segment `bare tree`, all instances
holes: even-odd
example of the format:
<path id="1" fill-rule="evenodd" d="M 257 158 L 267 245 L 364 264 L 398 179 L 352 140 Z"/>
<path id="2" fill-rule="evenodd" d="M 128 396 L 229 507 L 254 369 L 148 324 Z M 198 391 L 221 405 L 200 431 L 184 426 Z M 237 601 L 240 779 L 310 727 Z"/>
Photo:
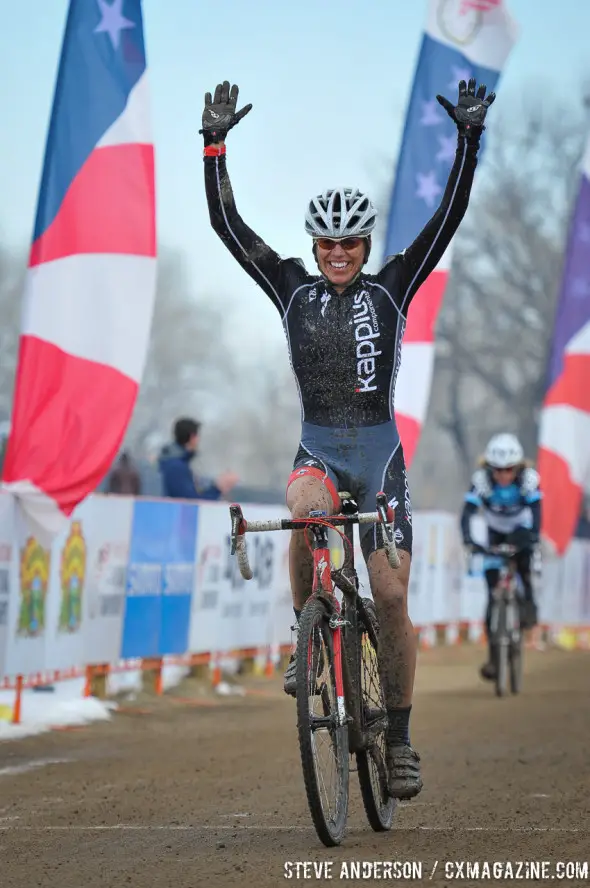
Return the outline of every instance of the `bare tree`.
<path id="1" fill-rule="evenodd" d="M 212 473 L 232 468 L 239 472 L 243 481 L 252 487 L 283 489 L 290 472 L 299 441 L 301 416 L 296 384 L 288 362 L 286 348 L 282 348 L 264 365 L 241 370 L 241 391 L 253 393 L 255 397 L 234 399 L 235 408 L 225 421 L 217 421 L 203 431 L 203 465 Z"/>
<path id="2" fill-rule="evenodd" d="M 1 319 L 0 330 L 0 418 L 7 418 L 11 415 L 15 372 L 17 362 L 20 328 L 22 297 L 24 285 L 25 263 L 22 257 L 15 256 L 0 247 L 0 315 Z"/>
<path id="3" fill-rule="evenodd" d="M 126 443 L 140 453 L 144 451 L 150 439 L 168 439 L 173 420 L 181 415 L 194 415 L 200 418 L 215 414 L 215 403 L 228 398 L 228 390 L 234 381 L 236 370 L 231 361 L 231 352 L 223 344 L 223 312 L 218 300 L 208 301 L 205 296 L 196 300 L 190 290 L 181 254 L 168 249 L 161 249 L 158 258 L 157 292 L 147 362 Z"/>
<path id="4" fill-rule="evenodd" d="M 570 213 L 579 178 L 579 163 L 586 129 L 583 101 L 566 109 L 544 96 L 543 105 L 525 103 L 494 124 L 468 214 L 457 234 L 452 273 L 437 329 L 437 357 L 429 413 L 412 473 L 420 504 L 432 505 L 431 496 L 421 497 L 424 488 L 433 493 L 432 480 L 438 460 L 433 461 L 434 452 L 455 464 L 455 473 L 439 473 L 439 505 L 454 506 L 457 493 L 450 485 L 461 487 L 467 480 L 475 459 L 490 435 L 501 429 L 517 432 L 529 454 L 536 453 L 538 416 L 546 385 L 546 369 Z"/>

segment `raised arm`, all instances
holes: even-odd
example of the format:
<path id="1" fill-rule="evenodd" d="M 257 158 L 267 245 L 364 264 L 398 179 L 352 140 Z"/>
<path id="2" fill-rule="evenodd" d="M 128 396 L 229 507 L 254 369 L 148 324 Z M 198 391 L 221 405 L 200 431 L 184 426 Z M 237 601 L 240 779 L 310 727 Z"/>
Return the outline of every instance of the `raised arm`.
<path id="1" fill-rule="evenodd" d="M 480 86 L 476 96 L 475 89 L 476 82 L 473 78 L 467 86 L 464 80 L 459 83 L 459 99 L 457 107 L 441 96 L 436 97 L 458 127 L 458 140 L 455 158 L 441 203 L 432 217 L 412 244 L 401 256 L 401 286 L 399 290 L 402 302 L 400 306 L 405 312 L 414 295 L 439 262 L 457 230 L 467 210 L 476 167 L 480 139 L 487 110 L 496 97 L 493 92 L 485 99 L 486 86 Z"/>
<path id="2" fill-rule="evenodd" d="M 230 91 L 228 81 L 217 86 L 213 100 L 210 93 L 206 94 L 203 118 L 204 156 L 205 187 L 211 223 L 214 230 L 234 257 L 244 269 L 263 289 L 282 313 L 285 309 L 281 296 L 281 282 L 283 261 L 260 237 L 247 226 L 238 213 L 227 169 L 225 139 L 227 132 L 247 114 L 252 106 L 248 105 L 236 114 L 238 87 L 234 85 Z"/>
<path id="3" fill-rule="evenodd" d="M 471 530 L 471 518 L 478 512 L 480 503 L 472 486 L 471 490 L 466 494 L 464 503 L 460 518 L 460 526 L 464 545 L 472 545 Z"/>

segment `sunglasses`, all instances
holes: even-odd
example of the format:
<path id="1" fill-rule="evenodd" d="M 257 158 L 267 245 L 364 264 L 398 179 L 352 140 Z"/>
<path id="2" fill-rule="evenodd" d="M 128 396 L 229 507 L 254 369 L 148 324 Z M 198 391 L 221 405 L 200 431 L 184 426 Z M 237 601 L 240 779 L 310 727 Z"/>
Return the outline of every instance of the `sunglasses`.
<path id="1" fill-rule="evenodd" d="M 511 473 L 515 472 L 516 468 L 517 467 L 505 467 L 503 468 L 494 468 L 493 471 L 496 474 L 504 474 Z"/>
<path id="2" fill-rule="evenodd" d="M 338 244 L 346 251 L 352 251 L 367 239 L 362 237 L 354 236 L 340 239 L 324 237 L 316 238 L 315 242 L 322 250 L 329 251 L 333 249 Z"/>

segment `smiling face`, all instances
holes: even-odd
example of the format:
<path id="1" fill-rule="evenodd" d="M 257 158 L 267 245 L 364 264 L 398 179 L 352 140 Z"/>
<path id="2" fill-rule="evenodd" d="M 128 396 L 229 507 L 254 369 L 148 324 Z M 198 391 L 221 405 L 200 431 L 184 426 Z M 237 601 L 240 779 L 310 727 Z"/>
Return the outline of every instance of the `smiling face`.
<path id="1" fill-rule="evenodd" d="M 321 272 L 340 294 L 355 278 L 359 273 L 364 263 L 368 239 L 364 237 L 351 237 L 339 239 L 334 239 L 321 237 L 315 239 L 317 262 Z"/>

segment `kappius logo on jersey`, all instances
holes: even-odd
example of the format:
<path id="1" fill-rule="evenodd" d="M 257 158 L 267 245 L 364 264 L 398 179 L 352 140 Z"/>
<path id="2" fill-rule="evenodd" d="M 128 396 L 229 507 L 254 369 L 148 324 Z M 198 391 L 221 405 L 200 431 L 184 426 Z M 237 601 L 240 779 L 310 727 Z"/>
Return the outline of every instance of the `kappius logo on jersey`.
<path id="1" fill-rule="evenodd" d="M 379 325 L 375 309 L 370 294 L 364 288 L 354 295 L 353 301 L 354 305 L 353 323 L 355 330 L 357 369 L 357 383 L 356 392 L 367 392 L 376 391 L 377 387 L 374 383 L 376 376 L 376 358 L 383 353 L 377 349 L 377 341 L 380 337 Z"/>
<path id="2" fill-rule="evenodd" d="M 410 495 L 408 483 L 407 473 L 404 469 L 404 502 L 406 513 L 406 519 L 408 524 L 412 525 L 412 508 Z"/>

